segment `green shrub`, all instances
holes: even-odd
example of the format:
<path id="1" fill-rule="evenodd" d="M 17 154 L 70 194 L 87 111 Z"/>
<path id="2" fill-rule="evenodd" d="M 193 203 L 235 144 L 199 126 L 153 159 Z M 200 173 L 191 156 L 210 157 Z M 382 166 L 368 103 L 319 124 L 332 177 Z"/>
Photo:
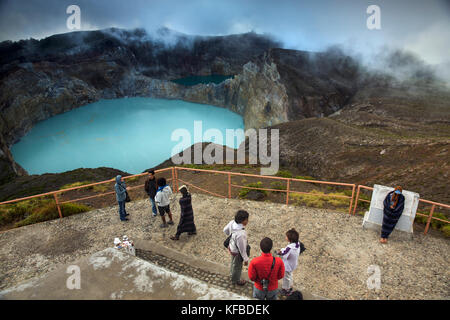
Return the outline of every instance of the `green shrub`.
<path id="1" fill-rule="evenodd" d="M 59 213 L 57 207 L 55 203 L 49 202 L 42 206 L 35 208 L 31 214 L 26 218 L 19 222 L 15 224 L 15 227 L 19 227 L 36 223 L 55 219 L 59 218 Z M 65 217 L 89 211 L 91 209 L 85 205 L 73 203 L 65 203 L 60 205 L 61 211 L 62 216 Z"/>
<path id="2" fill-rule="evenodd" d="M 440 221 L 432 219 L 431 222 L 432 228 L 435 229 L 440 229 L 448 224 L 445 222 Z M 435 217 L 443 220 L 448 221 L 445 215 L 444 214 L 435 212 L 434 214 L 433 212 L 433 217 Z"/>
<path id="3" fill-rule="evenodd" d="M 51 200 L 32 199 L 30 200 L 22 201 L 18 203 L 0 206 L 0 226 L 6 226 L 14 223 L 14 227 L 18 227 L 48 220 L 59 218 L 59 214 L 55 202 Z M 79 213 L 88 211 L 91 209 L 83 204 L 70 203 L 60 204 L 61 211 L 63 216 L 68 216 Z"/>
<path id="4" fill-rule="evenodd" d="M 276 175 L 276 176 L 281 177 L 288 178 L 292 178 L 292 173 L 291 173 L 287 170 L 279 170 L 277 174 Z"/>
<path id="5" fill-rule="evenodd" d="M 309 176 L 295 176 L 295 179 L 306 180 L 317 180 L 316 178 Z"/>
<path id="6" fill-rule="evenodd" d="M 255 189 L 252 189 L 242 188 L 239 193 L 239 197 L 241 198 L 245 198 L 250 191 Z M 258 182 L 245 185 L 246 187 L 255 188 L 263 188 L 263 185 L 261 181 L 258 181 Z M 266 196 L 267 196 L 267 192 L 264 190 L 258 190 L 258 192 L 260 192 Z"/>
<path id="7" fill-rule="evenodd" d="M 416 223 L 418 223 L 426 225 L 426 224 L 428 220 L 429 212 L 422 212 L 418 211 L 417 213 L 421 213 L 426 215 L 427 216 L 422 216 L 416 215 L 415 220 Z M 432 219 L 430 224 L 432 228 L 437 230 L 443 228 L 448 225 L 448 223 Z M 433 217 L 448 221 L 447 217 L 443 214 L 442 213 L 434 212 Z"/>
<path id="8" fill-rule="evenodd" d="M 313 194 L 299 194 L 295 193 L 290 195 L 291 200 L 294 205 L 304 205 L 319 208 L 323 208 L 325 204 L 329 204 L 335 207 L 349 206 L 349 199 L 336 197 L 323 196 L 326 194 L 321 191 L 317 190 L 313 190 L 309 193 Z M 327 195 L 341 196 L 346 195 L 342 192 L 338 192 L 334 193 L 328 193 Z"/>
<path id="9" fill-rule="evenodd" d="M 271 189 L 282 190 L 286 190 L 287 187 L 286 186 L 284 183 L 277 181 L 273 181 L 275 182 L 271 182 L 270 187 L 271 185 Z M 278 193 L 278 191 L 271 191 L 274 193 Z"/>
<path id="10" fill-rule="evenodd" d="M 441 231 L 443 232 L 446 237 L 450 237 L 450 224 L 445 225 L 447 226 L 442 227 Z"/>
<path id="11" fill-rule="evenodd" d="M 80 182 L 76 182 L 68 184 L 65 185 L 60 188 L 60 190 L 68 189 L 78 187 L 85 185 L 91 184 L 95 182 L 89 181 L 82 181 Z"/>

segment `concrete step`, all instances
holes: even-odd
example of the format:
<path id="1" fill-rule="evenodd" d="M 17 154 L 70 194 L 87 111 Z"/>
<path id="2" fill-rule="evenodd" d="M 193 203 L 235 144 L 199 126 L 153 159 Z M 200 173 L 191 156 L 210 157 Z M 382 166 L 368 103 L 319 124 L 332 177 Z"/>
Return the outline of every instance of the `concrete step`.
<path id="1" fill-rule="evenodd" d="M 189 255 L 164 246 L 153 241 L 145 240 L 136 240 L 135 244 L 136 250 L 136 256 L 142 259 L 149 261 L 154 264 L 183 275 L 197 279 L 211 285 L 219 287 L 233 293 L 246 296 L 252 298 L 253 283 L 249 280 L 247 272 L 247 267 L 243 266 L 242 279 L 247 281 L 247 285 L 241 286 L 233 285 L 230 280 L 230 270 L 227 266 Z M 327 300 L 325 298 L 306 292 L 300 288 L 294 288 L 294 290 L 298 290 L 302 292 L 304 300 Z M 280 295 L 279 299 L 284 299 Z"/>

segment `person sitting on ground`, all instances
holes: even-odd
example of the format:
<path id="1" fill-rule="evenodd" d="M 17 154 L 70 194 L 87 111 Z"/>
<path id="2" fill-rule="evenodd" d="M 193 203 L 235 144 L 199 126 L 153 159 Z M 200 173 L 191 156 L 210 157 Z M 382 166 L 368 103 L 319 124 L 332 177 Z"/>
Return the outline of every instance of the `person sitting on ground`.
<path id="1" fill-rule="evenodd" d="M 281 294 L 285 296 L 289 296 L 293 291 L 293 280 L 292 276 L 293 272 L 297 267 L 298 262 L 298 258 L 300 254 L 300 250 L 299 233 L 293 228 L 286 232 L 286 239 L 289 244 L 285 248 L 278 251 L 277 254 L 280 255 L 284 263 L 285 269 L 285 273 L 282 284 L 282 289 Z"/>
<path id="2" fill-rule="evenodd" d="M 227 236 L 231 236 L 229 243 L 228 250 L 231 256 L 231 282 L 238 285 L 242 286 L 246 284 L 246 281 L 241 279 L 242 268 L 243 264 L 247 266 L 249 258 L 248 255 L 248 249 L 247 234 L 244 227 L 248 224 L 249 215 L 247 211 L 243 210 L 239 210 L 236 214 L 234 220 L 230 221 L 225 227 L 223 231 Z"/>
<path id="3" fill-rule="evenodd" d="M 157 217 L 157 210 L 155 200 L 156 193 L 158 188 L 157 186 L 155 174 L 154 170 L 149 170 L 148 173 L 148 177 L 145 182 L 145 186 L 144 188 L 149 197 L 152 208 L 153 217 Z"/>
<path id="4" fill-rule="evenodd" d="M 158 207 L 159 212 L 163 223 L 159 226 L 162 228 L 167 228 L 169 223 L 169 225 L 174 225 L 170 208 L 170 198 L 172 194 L 171 188 L 167 184 L 165 178 L 159 178 L 157 181 L 158 187 L 157 192 L 155 197 L 155 201 Z M 169 222 L 166 224 L 165 213 L 167 213 L 169 217 Z"/>
<path id="5" fill-rule="evenodd" d="M 397 186 L 394 190 L 388 193 L 384 201 L 383 219 L 381 231 L 381 236 L 380 243 L 386 243 L 389 236 L 395 227 L 404 209 L 405 198 L 402 193 L 402 186 Z"/>
<path id="6" fill-rule="evenodd" d="M 272 256 L 270 252 L 274 244 L 270 238 L 266 237 L 261 240 L 260 245 L 262 252 L 261 256 L 254 258 L 250 263 L 248 270 L 248 275 L 250 280 L 254 281 L 253 297 L 260 300 L 276 300 L 278 292 L 278 281 L 284 277 L 285 273 L 285 266 L 281 258 Z M 267 284 L 263 284 L 265 280 Z"/>
<path id="7" fill-rule="evenodd" d="M 119 216 L 121 221 L 128 221 L 129 219 L 125 217 L 129 215 L 130 214 L 127 214 L 125 207 L 126 198 L 127 192 L 128 187 L 127 189 L 125 182 L 123 180 L 121 175 L 117 175 L 116 178 L 115 190 L 116 194 L 116 200 L 118 201 L 119 209 Z"/>
<path id="8" fill-rule="evenodd" d="M 182 195 L 181 199 L 179 201 L 181 212 L 180 217 L 180 221 L 175 236 L 170 237 L 170 239 L 175 240 L 179 240 L 180 235 L 184 232 L 188 232 L 188 235 L 196 235 L 196 227 L 194 223 L 194 215 L 192 205 L 191 195 L 188 191 L 187 186 L 183 185 L 178 189 Z"/>

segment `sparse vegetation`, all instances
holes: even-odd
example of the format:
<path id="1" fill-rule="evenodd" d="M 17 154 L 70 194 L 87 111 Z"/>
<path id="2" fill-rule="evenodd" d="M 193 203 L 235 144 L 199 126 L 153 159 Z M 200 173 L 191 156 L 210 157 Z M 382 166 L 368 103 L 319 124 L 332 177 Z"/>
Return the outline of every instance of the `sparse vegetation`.
<path id="1" fill-rule="evenodd" d="M 276 176 L 286 178 L 292 178 L 293 176 L 291 172 L 287 170 L 279 170 L 277 174 L 276 175 Z"/>
<path id="2" fill-rule="evenodd" d="M 276 181 L 272 182 L 271 181 L 270 187 L 271 189 L 282 190 L 286 190 L 286 184 L 282 182 Z M 273 193 L 278 193 L 278 191 L 270 191 Z"/>
<path id="3" fill-rule="evenodd" d="M 110 191 L 111 187 L 106 184 L 100 184 L 98 185 L 90 186 L 85 188 L 85 189 L 94 191 L 95 192 L 103 193 L 109 191 Z M 68 189 L 82 186 L 90 184 L 95 183 L 94 181 L 83 181 L 81 182 L 76 182 L 64 185 L 64 186 L 59 189 L 61 190 Z"/>
<path id="4" fill-rule="evenodd" d="M 432 229 L 436 230 L 440 230 L 442 232 L 447 236 L 450 236 L 450 224 L 445 222 L 432 219 L 430 224 Z M 419 211 L 416 213 L 420 213 L 425 215 L 427 216 L 422 216 L 416 215 L 415 220 L 415 222 L 421 224 L 426 225 L 428 219 L 429 213 L 430 212 L 419 212 Z M 441 213 L 437 212 L 433 212 L 433 217 L 447 221 L 449 221 L 445 215 Z"/>
<path id="5" fill-rule="evenodd" d="M 16 204 L 4 205 L 0 207 L 0 226 L 6 226 L 14 224 L 14 227 L 18 227 L 59 218 L 59 214 L 55 202 L 51 200 L 45 200 L 33 199 L 31 200 L 22 201 Z M 60 205 L 62 216 L 64 217 L 92 210 L 89 207 L 81 204 L 73 203 L 66 203 Z"/>
<path id="6" fill-rule="evenodd" d="M 298 206 L 304 205 L 317 208 L 323 208 L 327 204 L 331 205 L 335 207 L 341 207 L 349 205 L 349 199 L 337 197 L 330 197 L 333 196 L 344 196 L 346 195 L 342 192 L 328 193 L 326 197 L 324 192 L 317 190 L 313 190 L 309 192 L 312 194 L 297 194 L 295 193 L 290 195 L 290 199 L 294 205 L 300 205 Z"/>
<path id="7" fill-rule="evenodd" d="M 239 193 L 239 197 L 241 198 L 245 198 L 250 191 L 255 189 L 252 189 L 242 188 Z M 245 185 L 246 187 L 255 188 L 263 188 L 263 185 L 261 181 L 258 181 L 258 182 Z M 261 193 L 265 196 L 267 196 L 267 191 L 263 190 L 256 190 Z"/>
<path id="8" fill-rule="evenodd" d="M 295 176 L 295 179 L 308 180 L 317 180 L 316 178 L 309 176 Z"/>

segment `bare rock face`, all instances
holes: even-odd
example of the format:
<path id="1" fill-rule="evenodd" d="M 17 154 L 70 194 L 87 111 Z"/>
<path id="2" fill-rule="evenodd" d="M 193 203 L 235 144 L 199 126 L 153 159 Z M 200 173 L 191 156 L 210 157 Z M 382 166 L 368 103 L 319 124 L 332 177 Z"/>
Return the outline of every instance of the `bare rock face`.
<path id="1" fill-rule="evenodd" d="M 352 91 L 340 90 L 354 79 L 340 73 L 336 78 L 328 69 L 322 67 L 329 57 L 319 57 L 315 54 L 275 48 L 280 44 L 268 38 L 252 33 L 219 37 L 196 37 L 176 33 L 164 28 L 154 37 L 139 29 L 131 31 L 109 29 L 104 31 L 81 32 L 57 35 L 39 41 L 33 40 L 14 42 L 4 42 L 0 44 L 0 138 L 1 145 L 0 163 L 4 169 L 0 175 L 0 181 L 5 181 L 15 175 L 26 174 L 13 160 L 9 148 L 31 129 L 34 124 L 53 116 L 99 100 L 135 96 L 176 99 L 225 107 L 243 116 L 246 128 L 260 128 L 306 117 L 327 115 L 341 108 Z M 236 76 L 219 84 L 203 84 L 187 87 L 173 83 L 170 79 L 193 75 L 208 75 L 217 73 Z"/>

